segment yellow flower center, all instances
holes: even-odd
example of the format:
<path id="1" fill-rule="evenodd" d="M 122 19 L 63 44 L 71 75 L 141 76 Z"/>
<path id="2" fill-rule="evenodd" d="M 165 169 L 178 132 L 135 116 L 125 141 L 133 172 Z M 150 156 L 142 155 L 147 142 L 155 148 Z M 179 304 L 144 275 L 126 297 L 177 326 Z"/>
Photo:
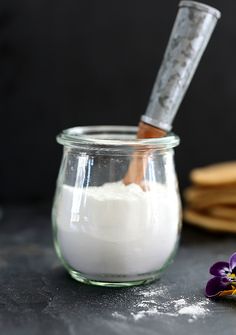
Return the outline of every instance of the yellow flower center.
<path id="1" fill-rule="evenodd" d="M 235 279 L 236 277 L 236 275 L 233 273 L 229 274 L 227 274 L 227 277 L 231 279 Z"/>

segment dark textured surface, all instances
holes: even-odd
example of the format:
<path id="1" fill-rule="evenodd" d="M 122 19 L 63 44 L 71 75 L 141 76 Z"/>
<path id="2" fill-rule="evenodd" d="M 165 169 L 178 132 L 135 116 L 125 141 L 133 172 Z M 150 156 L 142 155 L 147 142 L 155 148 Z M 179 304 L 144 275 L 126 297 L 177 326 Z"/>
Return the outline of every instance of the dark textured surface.
<path id="1" fill-rule="evenodd" d="M 1 228 L 0 243 L 0 333 L 6 335 L 48 334 L 52 335 L 96 334 L 163 334 L 190 334 L 234 334 L 236 305 L 233 299 L 217 301 L 208 301 L 203 294 L 204 285 L 208 277 L 208 269 L 212 262 L 218 259 L 226 259 L 236 248 L 236 237 L 212 235 L 198 230 L 185 228 L 180 249 L 174 263 L 166 272 L 161 280 L 151 285 L 133 288 L 117 289 L 92 287 L 80 284 L 71 279 L 58 262 L 52 246 L 50 221 L 49 212 L 39 208 L 11 207 L 5 209 L 3 219 L 0 224 Z M 190 304 L 203 303 L 207 313 L 194 318 L 189 315 L 177 315 L 173 301 L 183 298 Z M 156 304 L 161 312 L 135 320 L 135 316 L 141 310 L 140 304 L 146 300 L 150 304 Z M 157 293 L 152 296 L 152 291 Z"/>

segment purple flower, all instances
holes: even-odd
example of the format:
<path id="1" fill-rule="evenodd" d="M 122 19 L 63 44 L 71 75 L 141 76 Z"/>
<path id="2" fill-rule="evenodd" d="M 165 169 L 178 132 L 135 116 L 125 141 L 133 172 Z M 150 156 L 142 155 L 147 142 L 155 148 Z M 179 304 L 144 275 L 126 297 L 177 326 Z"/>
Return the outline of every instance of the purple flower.
<path id="1" fill-rule="evenodd" d="M 210 298 L 223 296 L 228 295 L 236 295 L 236 253 L 235 253 L 230 257 L 229 262 L 227 262 L 221 261 L 216 263 L 211 267 L 209 271 L 214 277 L 209 280 L 206 286 L 206 288 L 205 292 L 206 296 Z"/>

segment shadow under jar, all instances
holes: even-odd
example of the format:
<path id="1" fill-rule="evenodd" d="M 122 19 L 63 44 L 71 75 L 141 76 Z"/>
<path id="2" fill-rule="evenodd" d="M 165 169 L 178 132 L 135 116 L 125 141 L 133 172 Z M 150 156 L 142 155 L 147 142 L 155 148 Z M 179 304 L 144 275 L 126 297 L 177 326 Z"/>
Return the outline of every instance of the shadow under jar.
<path id="1" fill-rule="evenodd" d="M 126 126 L 92 126 L 90 127 L 78 127 L 65 130 L 57 137 L 57 141 L 64 146 L 64 152 L 58 179 L 52 214 L 53 222 L 54 241 L 57 254 L 65 267 L 73 278 L 81 282 L 105 286 L 130 286 L 150 282 L 159 277 L 161 273 L 172 259 L 178 243 L 181 224 L 181 208 L 173 157 L 173 147 L 179 144 L 179 138 L 173 134 L 157 139 L 136 139 L 137 128 Z M 141 185 L 133 183 L 126 185 L 122 182 L 130 164 L 133 159 L 139 159 L 142 167 L 143 180 Z"/>

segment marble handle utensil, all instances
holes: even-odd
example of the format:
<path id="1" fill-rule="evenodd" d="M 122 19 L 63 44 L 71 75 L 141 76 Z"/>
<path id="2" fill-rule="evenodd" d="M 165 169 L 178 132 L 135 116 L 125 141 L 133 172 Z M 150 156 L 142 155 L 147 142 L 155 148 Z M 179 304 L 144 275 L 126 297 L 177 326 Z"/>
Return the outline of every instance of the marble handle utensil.
<path id="1" fill-rule="evenodd" d="M 139 125 L 137 136 L 139 138 L 164 137 L 172 128 L 172 123 L 189 85 L 198 65 L 202 55 L 208 43 L 217 22 L 221 15 L 218 10 L 210 6 L 194 1 L 180 1 L 177 16 L 167 46 L 162 63 L 157 76 L 145 114 L 141 116 L 141 121 Z M 142 177 L 140 166 L 144 164 L 140 162 L 140 158 L 132 160 L 127 174 L 124 179 L 124 183 L 128 184 L 132 182 L 139 183 Z"/>

